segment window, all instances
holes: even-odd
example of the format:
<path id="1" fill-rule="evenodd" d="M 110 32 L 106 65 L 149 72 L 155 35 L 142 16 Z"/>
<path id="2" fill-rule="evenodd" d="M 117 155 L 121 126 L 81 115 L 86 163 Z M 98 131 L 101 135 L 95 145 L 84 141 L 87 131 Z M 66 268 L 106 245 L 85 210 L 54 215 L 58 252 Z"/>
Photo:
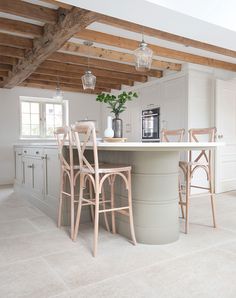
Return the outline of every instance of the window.
<path id="1" fill-rule="evenodd" d="M 55 102 L 55 100 L 50 99 L 32 98 L 20 97 L 21 115 L 21 138 L 54 138 L 54 131 L 56 127 L 63 126 L 66 122 L 67 101 L 59 102 Z"/>

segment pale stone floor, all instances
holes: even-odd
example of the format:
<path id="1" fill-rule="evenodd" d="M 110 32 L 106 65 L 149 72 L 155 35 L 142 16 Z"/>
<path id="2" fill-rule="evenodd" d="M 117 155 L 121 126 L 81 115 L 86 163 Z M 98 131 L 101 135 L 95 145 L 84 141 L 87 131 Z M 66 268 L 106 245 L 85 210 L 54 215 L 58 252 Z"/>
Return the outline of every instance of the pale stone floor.
<path id="1" fill-rule="evenodd" d="M 209 199 L 204 197 L 193 199 L 191 205 L 191 219 L 190 232 L 187 236 L 181 232 L 180 241 L 167 245 L 155 246 L 138 244 L 136 247 L 132 245 L 122 236 L 109 234 L 101 228 L 100 231 L 98 256 L 94 259 L 91 254 L 92 238 L 92 228 L 90 224 L 83 225 L 77 242 L 73 243 L 68 236 L 68 231 L 64 229 L 59 230 L 53 221 L 22 198 L 17 196 L 10 187 L 1 187 L 0 192 L 0 298 L 17 297 L 30 297 L 34 298 L 53 297 L 63 298 L 92 297 L 127 297 L 188 298 L 192 297 L 221 298 L 236 298 L 236 192 L 225 193 L 217 196 L 216 202 L 218 223 L 218 229 L 211 228 L 211 217 Z"/>

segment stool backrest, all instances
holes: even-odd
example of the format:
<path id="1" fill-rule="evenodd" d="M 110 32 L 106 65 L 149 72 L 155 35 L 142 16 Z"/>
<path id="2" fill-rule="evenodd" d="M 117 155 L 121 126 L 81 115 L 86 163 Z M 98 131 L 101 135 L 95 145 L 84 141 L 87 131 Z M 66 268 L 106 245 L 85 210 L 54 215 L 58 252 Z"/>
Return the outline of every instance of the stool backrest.
<path id="1" fill-rule="evenodd" d="M 67 126 L 63 126 L 65 127 L 59 127 L 55 129 L 54 134 L 56 138 L 58 146 L 58 153 L 60 161 L 62 167 L 67 168 L 65 169 L 70 170 L 72 169 L 73 161 L 73 154 L 72 145 L 71 132 L 69 127 Z M 69 145 L 69 163 L 66 156 L 64 148 L 64 147 L 68 141 L 69 142 L 68 147 Z"/>
<path id="2" fill-rule="evenodd" d="M 172 141 L 181 142 L 183 141 L 183 137 L 185 132 L 185 129 L 170 130 L 162 129 L 161 134 L 161 142 L 170 142 Z"/>
<path id="3" fill-rule="evenodd" d="M 91 121 L 83 121 L 71 126 L 73 138 L 75 142 L 77 148 L 78 154 L 80 170 L 85 168 L 87 169 L 92 173 L 98 173 L 99 166 L 98 161 L 98 156 L 96 138 L 95 124 Z M 93 159 L 92 164 L 85 156 L 85 152 L 88 147 L 89 146 L 93 151 Z"/>
<path id="4" fill-rule="evenodd" d="M 189 138 L 190 142 L 201 142 L 199 141 L 208 142 L 214 142 L 216 138 L 216 128 L 214 127 L 209 127 L 211 128 L 190 129 L 189 132 Z M 202 150 L 201 153 L 193 158 L 191 150 L 189 153 L 189 160 L 192 161 L 197 162 L 201 159 L 205 160 L 208 163 L 212 162 L 211 161 L 211 151 L 213 150 Z"/>

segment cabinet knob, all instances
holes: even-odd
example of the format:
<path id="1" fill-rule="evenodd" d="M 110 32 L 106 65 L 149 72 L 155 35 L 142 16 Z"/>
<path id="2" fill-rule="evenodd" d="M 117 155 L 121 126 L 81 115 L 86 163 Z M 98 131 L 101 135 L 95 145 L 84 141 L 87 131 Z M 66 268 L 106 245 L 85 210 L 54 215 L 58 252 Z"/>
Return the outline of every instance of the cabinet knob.
<path id="1" fill-rule="evenodd" d="M 39 151 L 36 151 L 36 154 L 39 154 Z"/>
<path id="2" fill-rule="evenodd" d="M 24 150 L 24 153 L 27 153 L 27 150 Z"/>
<path id="3" fill-rule="evenodd" d="M 28 165 L 27 167 L 29 168 L 33 168 L 33 163 L 32 165 Z"/>

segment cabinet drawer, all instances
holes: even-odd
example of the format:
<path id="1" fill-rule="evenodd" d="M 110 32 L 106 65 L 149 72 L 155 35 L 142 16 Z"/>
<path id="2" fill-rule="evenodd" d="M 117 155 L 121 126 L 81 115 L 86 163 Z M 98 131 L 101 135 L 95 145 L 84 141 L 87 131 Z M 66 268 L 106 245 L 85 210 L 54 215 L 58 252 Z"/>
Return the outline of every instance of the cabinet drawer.
<path id="1" fill-rule="evenodd" d="M 35 157 L 39 156 L 42 156 L 43 154 L 43 149 L 41 148 L 32 148 L 26 147 L 28 148 L 23 148 L 22 153 L 24 154 L 22 155 L 37 156 Z"/>

